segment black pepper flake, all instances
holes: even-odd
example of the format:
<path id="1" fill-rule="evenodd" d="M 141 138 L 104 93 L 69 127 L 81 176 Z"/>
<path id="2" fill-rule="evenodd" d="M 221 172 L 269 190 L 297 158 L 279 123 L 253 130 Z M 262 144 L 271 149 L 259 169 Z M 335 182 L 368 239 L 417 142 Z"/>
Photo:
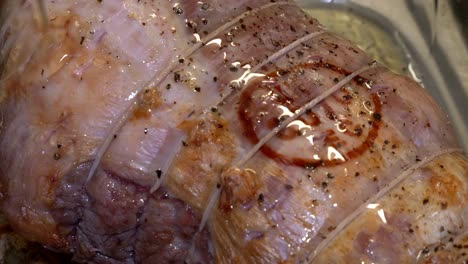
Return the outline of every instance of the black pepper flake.
<path id="1" fill-rule="evenodd" d="M 113 136 L 114 139 L 118 137 L 117 136 L 115 133 Z"/>
<path id="2" fill-rule="evenodd" d="M 336 120 L 336 118 L 335 113 L 331 112 L 327 112 L 326 115 L 327 113 L 327 118 L 331 120 Z"/>
<path id="3" fill-rule="evenodd" d="M 41 72 L 41 76 L 45 75 L 44 74 L 44 69 L 42 69 Z"/>
<path id="4" fill-rule="evenodd" d="M 420 162 L 421 160 L 417 155 L 415 159 L 416 162 Z"/>
<path id="5" fill-rule="evenodd" d="M 373 116 L 374 120 L 379 121 L 381 120 L 381 114 L 379 113 L 375 113 L 371 116 Z"/>
<path id="6" fill-rule="evenodd" d="M 144 134 L 148 134 L 148 128 L 144 128 Z"/>
<path id="7" fill-rule="evenodd" d="M 330 173 L 327 173 L 327 178 L 329 179 L 333 179 L 334 177 L 334 175 Z"/>
<path id="8" fill-rule="evenodd" d="M 174 75 L 174 81 L 177 82 L 175 83 L 180 82 L 181 78 L 180 74 L 177 72 L 175 72 Z"/>
<path id="9" fill-rule="evenodd" d="M 171 89 L 171 84 L 170 83 L 166 85 L 166 89 L 168 90 Z"/>
<path id="10" fill-rule="evenodd" d="M 289 191 L 293 189 L 293 186 L 289 184 L 286 184 L 285 187 L 285 189 Z"/>
<path id="11" fill-rule="evenodd" d="M 328 187 L 328 183 L 326 182 L 322 182 L 321 184 L 322 188 L 327 188 Z"/>
<path id="12" fill-rule="evenodd" d="M 335 77 L 333 80 L 334 83 L 338 83 L 339 81 L 339 79 Z"/>
<path id="13" fill-rule="evenodd" d="M 235 66 L 230 66 L 229 70 L 232 72 L 237 72 L 238 70 L 239 69 Z"/>
<path id="14" fill-rule="evenodd" d="M 219 183 L 217 183 L 216 186 L 216 188 L 220 189 L 221 188 L 221 184 Z"/>
<path id="15" fill-rule="evenodd" d="M 205 26 L 206 25 L 208 24 L 208 20 L 204 18 L 203 17 L 202 22 Z"/>
<path id="16" fill-rule="evenodd" d="M 361 136 L 362 134 L 362 129 L 360 128 L 355 128 L 353 131 L 353 133 L 357 136 Z"/>
<path id="17" fill-rule="evenodd" d="M 178 15 L 181 15 L 183 13 L 183 9 L 181 7 L 177 6 L 176 6 L 174 7 L 173 8 L 173 12 Z"/>
<path id="18" fill-rule="evenodd" d="M 213 112 L 217 112 L 218 110 L 218 108 L 216 107 L 211 107 L 211 111 Z"/>
<path id="19" fill-rule="evenodd" d="M 431 251 L 427 248 L 424 248 L 421 253 L 424 255 L 426 255 Z"/>
<path id="20" fill-rule="evenodd" d="M 102 3 L 104 1 L 102 0 L 97 0 L 98 3 Z"/>
<path id="21" fill-rule="evenodd" d="M 213 81 L 216 82 L 217 82 L 218 78 L 215 76 L 214 78 L 213 76 Z"/>
<path id="22" fill-rule="evenodd" d="M 360 176 L 360 173 L 358 172 L 356 172 L 354 176 L 356 177 Z"/>
<path id="23" fill-rule="evenodd" d="M 414 233 L 414 230 L 411 228 L 409 228 L 409 233 Z"/>
<path id="24" fill-rule="evenodd" d="M 201 87 L 198 86 L 194 88 L 195 93 L 196 92 L 200 92 L 201 91 Z"/>
<path id="25" fill-rule="evenodd" d="M 441 209 L 443 210 L 447 209 L 448 205 L 448 203 L 446 202 L 441 202 Z"/>
<path id="26" fill-rule="evenodd" d="M 264 201 L 264 197 L 263 193 L 261 193 L 258 195 L 258 199 L 257 199 L 259 203 L 263 203 Z"/>
<path id="27" fill-rule="evenodd" d="M 185 147 L 189 146 L 188 145 L 188 143 L 184 141 L 182 141 L 182 145 Z"/>
<path id="28" fill-rule="evenodd" d="M 196 30 L 194 31 L 197 32 L 196 27 L 197 29 L 197 24 L 193 21 L 187 21 L 186 24 L 187 27 L 191 29 L 192 29 Z"/>
<path id="29" fill-rule="evenodd" d="M 208 3 L 204 3 L 201 5 L 201 9 L 204 10 L 208 10 L 210 6 Z"/>
<path id="30" fill-rule="evenodd" d="M 422 204 L 425 205 L 429 202 L 429 198 L 424 198 Z"/>
<path id="31" fill-rule="evenodd" d="M 162 170 L 161 169 L 157 169 L 156 172 L 157 178 L 160 179 L 162 175 Z"/>
<path id="32" fill-rule="evenodd" d="M 61 156 L 59 153 L 55 153 L 54 156 L 54 160 L 58 160 L 62 157 Z"/>
<path id="33" fill-rule="evenodd" d="M 57 148 L 59 148 L 59 150 L 62 146 L 62 144 L 57 144 Z"/>

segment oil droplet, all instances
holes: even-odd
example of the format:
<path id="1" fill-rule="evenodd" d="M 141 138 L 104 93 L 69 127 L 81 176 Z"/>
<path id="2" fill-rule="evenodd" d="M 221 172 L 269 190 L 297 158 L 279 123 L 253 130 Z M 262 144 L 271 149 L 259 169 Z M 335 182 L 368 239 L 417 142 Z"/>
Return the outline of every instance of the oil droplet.
<path id="1" fill-rule="evenodd" d="M 194 33 L 193 36 L 195 37 L 195 41 L 196 43 L 201 41 L 200 35 L 196 33 Z"/>
<path id="2" fill-rule="evenodd" d="M 183 14 L 183 10 L 179 5 L 179 3 L 176 3 L 173 8 L 173 12 L 178 15 L 179 15 Z"/>
<path id="3" fill-rule="evenodd" d="M 220 48 L 222 44 L 222 40 L 219 38 L 215 38 L 217 39 L 214 39 L 210 41 L 206 44 L 206 46 L 214 44 L 219 46 Z"/>
<path id="4" fill-rule="evenodd" d="M 368 80 L 364 82 L 364 84 L 369 90 L 372 89 L 373 83 L 373 81 L 372 80 Z"/>
<path id="5" fill-rule="evenodd" d="M 384 209 L 381 209 L 377 211 L 377 213 L 380 218 L 384 224 L 387 224 L 387 221 L 385 216 Z"/>
<path id="6" fill-rule="evenodd" d="M 330 146 L 329 148 L 328 146 L 328 160 L 332 161 L 333 160 L 341 160 L 343 163 L 345 160 L 345 159 L 342 155 L 342 154 L 338 152 L 335 148 Z"/>
<path id="7" fill-rule="evenodd" d="M 201 5 L 200 9 L 201 8 L 203 10 L 208 10 L 210 6 L 208 3 L 199 2 L 197 3 Z"/>
<path id="8" fill-rule="evenodd" d="M 369 209 L 375 209 L 380 205 L 376 203 L 370 203 L 372 204 L 368 204 L 367 207 Z"/>
<path id="9" fill-rule="evenodd" d="M 69 55 L 68 54 L 64 54 L 59 61 L 60 64 L 63 60 L 65 60 Z"/>
<path id="10" fill-rule="evenodd" d="M 422 81 L 423 80 L 419 78 L 415 70 L 414 69 L 413 64 L 411 63 L 408 64 L 408 69 L 412 78 L 419 84 L 424 87 Z"/>
<path id="11" fill-rule="evenodd" d="M 283 119 L 290 117 L 294 115 L 287 107 L 280 105 L 277 107 L 282 111 L 282 115 L 281 113 L 279 117 L 278 117 L 280 120 Z"/>

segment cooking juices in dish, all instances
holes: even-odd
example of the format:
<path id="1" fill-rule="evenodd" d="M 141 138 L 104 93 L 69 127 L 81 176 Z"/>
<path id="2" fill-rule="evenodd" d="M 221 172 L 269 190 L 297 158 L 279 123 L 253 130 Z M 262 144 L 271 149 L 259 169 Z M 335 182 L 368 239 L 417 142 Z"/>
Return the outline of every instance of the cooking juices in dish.
<path id="1" fill-rule="evenodd" d="M 324 8 L 315 7 L 317 8 L 307 8 L 306 12 L 318 20 L 331 31 L 344 37 L 350 40 L 360 48 L 367 52 L 368 55 L 386 66 L 393 71 L 402 74 L 407 74 L 407 63 L 404 52 L 401 48 L 399 43 L 383 29 L 378 25 L 367 19 L 343 8 L 338 9 Z"/>

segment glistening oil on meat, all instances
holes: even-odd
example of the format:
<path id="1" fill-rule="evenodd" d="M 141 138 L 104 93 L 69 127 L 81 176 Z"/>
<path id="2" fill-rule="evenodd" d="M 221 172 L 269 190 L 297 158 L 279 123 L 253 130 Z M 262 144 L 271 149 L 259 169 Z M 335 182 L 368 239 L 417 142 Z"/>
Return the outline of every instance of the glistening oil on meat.
<path id="1" fill-rule="evenodd" d="M 445 114 L 417 82 L 392 72 L 375 59 L 393 63 L 389 58 L 371 56 L 351 42 L 329 31 L 292 1 L 127 1 L 117 0 L 60 2 L 45 0 L 41 6 L 35 1 L 1 3 L 10 11 L 1 26 L 3 71 L 0 89 L 5 92 L 0 107 L 2 126 L 0 132 L 1 208 L 12 231 L 31 241 L 68 256 L 77 263 L 372 263 L 456 262 L 465 259 L 467 207 L 467 160 L 458 147 L 454 132 Z"/>

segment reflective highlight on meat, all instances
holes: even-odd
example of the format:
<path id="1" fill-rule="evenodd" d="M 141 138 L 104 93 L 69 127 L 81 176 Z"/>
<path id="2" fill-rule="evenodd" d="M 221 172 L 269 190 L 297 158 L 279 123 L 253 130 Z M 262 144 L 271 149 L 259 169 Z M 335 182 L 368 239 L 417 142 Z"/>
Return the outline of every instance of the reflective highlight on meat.
<path id="1" fill-rule="evenodd" d="M 276 151 L 268 145 L 262 147 L 262 151 L 268 156 L 282 161 L 305 167 L 331 166 L 343 163 L 358 156 L 368 149 L 377 135 L 382 117 L 381 112 L 381 102 L 376 94 L 370 94 L 370 99 L 363 102 L 369 115 L 364 117 L 364 121 L 355 118 L 361 117 L 360 113 L 335 113 L 329 104 L 325 103 L 321 105 L 320 114 L 307 110 L 305 115 L 287 125 L 285 129 L 276 135 L 278 139 L 285 141 L 293 141 L 296 145 L 296 149 L 301 149 L 302 157 L 288 157 L 287 153 L 283 154 Z M 271 130 L 289 117 L 307 102 L 312 95 L 308 92 L 315 92 L 313 87 L 333 85 L 313 78 L 322 67 L 333 72 L 334 79 L 338 83 L 338 78 L 350 74 L 337 67 L 321 62 L 313 62 L 310 64 L 298 65 L 293 69 L 286 70 L 282 69 L 268 75 L 268 80 L 262 80 L 258 86 L 243 93 L 240 100 L 240 117 L 243 122 L 245 133 L 253 144 L 257 143 L 260 137 L 265 135 L 265 131 Z M 335 93 L 331 98 L 336 102 L 326 101 L 334 104 L 352 104 L 353 94 L 359 94 L 359 88 L 348 87 L 343 93 Z M 336 134 L 354 137 L 363 136 L 362 142 L 348 148 L 347 152 L 341 153 L 336 149 L 341 149 L 352 141 L 346 137 L 342 139 Z M 320 117 L 324 117 L 335 123 L 329 127 L 334 128 L 325 130 L 326 126 Z M 358 76 L 354 78 L 356 84 L 361 86 L 369 81 Z M 369 129 L 362 128 L 359 123 L 369 123 Z M 351 116 L 354 120 L 346 120 L 346 116 Z M 250 113 L 260 114 L 251 118 Z M 320 129 L 313 128 L 320 125 Z M 319 146 L 317 151 L 315 145 Z M 275 141 L 270 144 L 275 145 Z"/>

